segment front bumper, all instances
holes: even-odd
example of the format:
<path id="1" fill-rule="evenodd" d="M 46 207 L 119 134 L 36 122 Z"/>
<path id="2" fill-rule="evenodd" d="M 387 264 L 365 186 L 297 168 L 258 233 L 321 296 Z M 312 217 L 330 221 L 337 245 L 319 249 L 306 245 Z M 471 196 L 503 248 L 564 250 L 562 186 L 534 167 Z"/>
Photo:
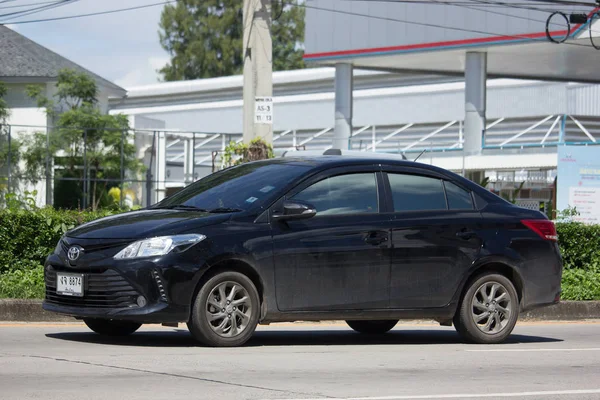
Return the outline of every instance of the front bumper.
<path id="1" fill-rule="evenodd" d="M 171 305 L 164 303 L 155 304 L 143 307 L 131 308 L 119 308 L 103 309 L 75 306 L 58 305 L 45 300 L 43 303 L 44 310 L 78 318 L 95 318 L 132 321 L 142 323 L 172 323 L 187 322 L 189 318 L 189 308 L 181 306 Z"/>
<path id="2" fill-rule="evenodd" d="M 190 309 L 197 284 L 204 270 L 203 263 L 197 263 L 204 258 L 192 249 L 188 252 L 149 259 L 127 260 L 115 260 L 111 257 L 120 249 L 113 248 L 106 252 L 88 252 L 75 266 L 70 263 L 62 252 L 50 255 L 46 260 L 44 273 L 46 288 L 43 309 L 49 311 L 80 318 L 100 318 L 135 321 L 142 323 L 168 323 L 185 322 L 189 321 Z M 56 288 L 56 272 L 83 274 L 83 297 L 58 295 Z"/>

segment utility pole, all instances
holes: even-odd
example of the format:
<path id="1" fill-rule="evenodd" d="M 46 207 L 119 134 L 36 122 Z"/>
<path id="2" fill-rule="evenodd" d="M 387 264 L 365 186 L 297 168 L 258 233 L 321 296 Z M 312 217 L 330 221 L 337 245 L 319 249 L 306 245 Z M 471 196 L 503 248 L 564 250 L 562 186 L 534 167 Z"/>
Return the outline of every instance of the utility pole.
<path id="1" fill-rule="evenodd" d="M 248 144 L 252 139 L 259 137 L 269 144 L 272 144 L 273 136 L 272 68 L 271 7 L 271 0 L 244 0 L 243 11 L 244 34 L 243 39 L 244 69 L 243 104 L 243 141 Z"/>

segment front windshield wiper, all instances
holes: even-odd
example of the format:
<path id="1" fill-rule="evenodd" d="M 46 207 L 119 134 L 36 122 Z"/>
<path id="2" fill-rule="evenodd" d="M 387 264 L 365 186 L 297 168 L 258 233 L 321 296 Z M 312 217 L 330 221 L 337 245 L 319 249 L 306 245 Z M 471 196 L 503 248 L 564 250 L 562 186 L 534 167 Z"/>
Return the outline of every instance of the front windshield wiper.
<path id="1" fill-rule="evenodd" d="M 207 212 L 212 213 L 224 213 L 241 212 L 245 210 L 243 210 L 238 208 L 220 207 L 218 208 L 212 209 Z"/>
<path id="2" fill-rule="evenodd" d="M 208 210 L 194 206 L 190 205 L 178 204 L 176 205 L 171 205 L 167 206 L 157 207 L 159 209 L 169 209 L 186 210 L 190 210 L 204 212 L 208 212 Z"/>

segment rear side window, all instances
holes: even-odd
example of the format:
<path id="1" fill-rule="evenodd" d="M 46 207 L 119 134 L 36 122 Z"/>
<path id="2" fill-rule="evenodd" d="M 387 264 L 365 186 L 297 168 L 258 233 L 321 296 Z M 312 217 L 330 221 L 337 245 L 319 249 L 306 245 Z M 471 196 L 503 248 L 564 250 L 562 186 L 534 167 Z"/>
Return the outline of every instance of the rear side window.
<path id="1" fill-rule="evenodd" d="M 388 173 L 389 182 L 391 187 L 394 207 L 394 212 L 413 211 L 438 210 L 446 210 L 447 207 L 443 184 L 440 179 L 433 178 L 422 176 L 402 174 L 394 174 Z"/>
<path id="2" fill-rule="evenodd" d="M 357 173 L 355 174 L 340 175 L 327 178 L 312 185 L 293 196 L 292 199 L 306 202 L 314 206 L 318 215 L 354 214 L 357 213 L 378 213 L 378 198 L 376 177 L 374 173 Z"/>
<path id="3" fill-rule="evenodd" d="M 474 209 L 471 193 L 448 181 L 444 181 L 449 208 L 452 210 L 470 210 Z"/>

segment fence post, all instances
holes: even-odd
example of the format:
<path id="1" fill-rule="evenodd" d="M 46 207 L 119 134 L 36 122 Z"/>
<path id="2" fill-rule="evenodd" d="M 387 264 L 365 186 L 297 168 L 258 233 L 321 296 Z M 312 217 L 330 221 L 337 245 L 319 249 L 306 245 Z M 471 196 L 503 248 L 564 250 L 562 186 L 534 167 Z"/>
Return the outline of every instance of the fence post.
<path id="1" fill-rule="evenodd" d="M 146 175 L 146 207 L 149 207 L 152 203 L 152 190 L 153 184 L 152 180 L 153 176 L 152 174 L 153 160 L 155 150 L 156 134 L 156 130 L 153 133 L 151 152 L 149 164 Z"/>
<path id="2" fill-rule="evenodd" d="M 372 127 L 372 152 L 375 152 L 376 150 L 376 127 L 374 124 Z"/>
<path id="3" fill-rule="evenodd" d="M 8 169 L 7 173 L 8 175 L 7 188 L 7 192 L 10 193 L 11 189 L 11 152 L 12 154 L 11 145 L 11 125 L 8 125 L 8 143 L 7 164 Z"/>
<path id="4" fill-rule="evenodd" d="M 195 169 L 195 162 L 196 142 L 196 134 L 194 131 L 193 136 L 192 155 L 192 166 L 191 173 L 192 171 L 191 183 L 193 183 L 194 182 L 196 178 Z"/>
<path id="5" fill-rule="evenodd" d="M 83 210 L 87 209 L 88 203 L 88 190 L 87 167 L 87 129 L 84 129 L 84 140 L 83 147 L 84 145 L 83 154 L 83 160 L 84 164 L 83 169 Z"/>
<path id="6" fill-rule="evenodd" d="M 125 134 L 125 130 L 122 130 L 121 134 L 120 163 L 120 192 L 119 207 L 122 208 L 123 206 L 123 201 L 124 179 L 124 146 Z"/>
<path id="7" fill-rule="evenodd" d="M 46 189 L 46 205 L 50 205 L 53 204 L 52 193 L 53 182 L 52 182 L 50 162 L 50 141 L 49 136 L 51 131 L 47 125 L 46 128 L 46 160 L 45 167 Z"/>

